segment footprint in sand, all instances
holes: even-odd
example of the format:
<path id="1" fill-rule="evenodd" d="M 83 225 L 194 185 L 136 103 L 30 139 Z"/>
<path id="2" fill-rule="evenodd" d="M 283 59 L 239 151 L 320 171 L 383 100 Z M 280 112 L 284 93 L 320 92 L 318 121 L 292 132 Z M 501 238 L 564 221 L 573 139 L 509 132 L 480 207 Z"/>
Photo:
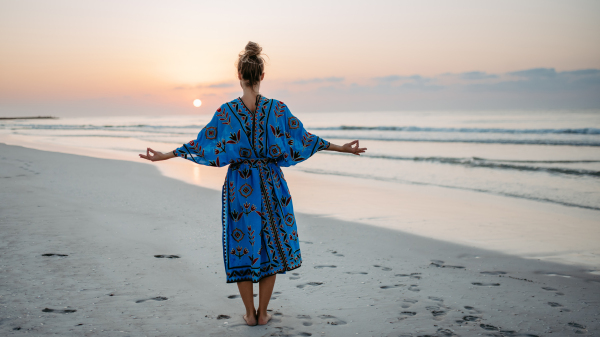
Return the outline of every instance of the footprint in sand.
<path id="1" fill-rule="evenodd" d="M 555 292 L 556 295 L 560 295 L 561 296 L 565 294 L 561 292 L 556 291 L 558 290 L 557 289 L 549 287 L 542 287 L 542 289 L 547 291 L 551 291 Z"/>
<path id="2" fill-rule="evenodd" d="M 357 275 L 365 275 L 369 273 L 365 272 L 357 271 L 354 271 L 350 272 L 345 272 L 346 274 Z"/>
<path id="3" fill-rule="evenodd" d="M 443 268 L 463 269 L 465 269 L 465 267 L 463 266 L 459 266 L 447 265 L 443 264 L 446 262 L 439 260 L 431 260 L 430 266 L 433 266 Z"/>
<path id="4" fill-rule="evenodd" d="M 479 273 L 482 273 L 480 274 L 489 275 L 503 275 L 507 274 L 506 272 L 502 271 L 484 271 Z"/>
<path id="5" fill-rule="evenodd" d="M 388 267 L 383 267 L 379 265 L 372 265 L 377 268 L 381 268 L 384 271 L 391 271 L 392 269 Z"/>
<path id="6" fill-rule="evenodd" d="M 227 315 L 222 314 L 218 315 L 216 319 L 219 320 L 224 319 L 228 319 L 232 318 L 228 315 Z"/>
<path id="7" fill-rule="evenodd" d="M 314 267 L 315 269 L 330 268 L 337 268 L 337 266 L 333 265 L 319 265 Z"/>
<path id="8" fill-rule="evenodd" d="M 421 273 L 411 273 L 410 276 L 410 278 L 415 279 L 421 279 Z"/>
<path id="9" fill-rule="evenodd" d="M 398 287 L 405 286 L 404 284 L 394 284 L 396 285 L 392 285 L 380 286 L 381 289 L 389 289 Z"/>
<path id="10" fill-rule="evenodd" d="M 227 298 L 232 299 L 241 298 L 241 296 L 236 294 L 235 295 L 231 295 L 227 296 Z M 253 297 L 257 297 L 259 295 L 257 294 L 253 294 Z"/>
<path id="11" fill-rule="evenodd" d="M 180 256 L 176 255 L 154 255 L 155 258 L 166 258 L 171 259 L 180 258 Z"/>
<path id="12" fill-rule="evenodd" d="M 64 254 L 50 253 L 45 253 L 47 254 L 42 254 L 42 256 L 49 257 L 53 256 L 64 257 L 68 256 L 68 254 Z"/>
<path id="13" fill-rule="evenodd" d="M 344 257 L 344 255 L 339 253 L 336 251 L 331 251 L 332 254 L 339 257 Z"/>
<path id="14" fill-rule="evenodd" d="M 290 280 L 295 280 L 300 278 L 299 273 L 292 273 L 292 276 L 289 277 Z"/>
<path id="15" fill-rule="evenodd" d="M 409 274 L 395 274 L 395 276 L 402 277 L 408 277 L 414 279 L 421 279 L 421 273 L 413 273 Z"/>
<path id="16" fill-rule="evenodd" d="M 65 313 L 72 313 L 77 311 L 74 309 L 55 309 L 45 308 L 41 311 L 44 312 L 61 313 L 67 314 Z"/>
<path id="17" fill-rule="evenodd" d="M 302 324 L 305 326 L 310 326 L 314 323 L 310 322 L 311 318 L 311 316 L 307 315 L 297 315 L 297 318 L 305 321 Z"/>
<path id="18" fill-rule="evenodd" d="M 559 303 L 555 302 L 548 302 L 548 306 L 549 305 L 552 307 L 563 307 L 563 305 Z"/>
<path id="19" fill-rule="evenodd" d="M 475 313 L 479 313 L 483 312 L 479 310 L 472 306 L 464 306 L 464 309 L 468 310 L 470 314 Z"/>
<path id="20" fill-rule="evenodd" d="M 586 329 L 586 326 L 578 323 L 573 322 L 569 322 L 568 325 L 575 328 L 582 329 Z"/>
<path id="21" fill-rule="evenodd" d="M 465 321 L 470 321 L 468 322 L 475 321 L 481 320 L 480 319 L 480 317 L 476 316 L 468 315 L 466 316 L 464 316 L 463 319 Z"/>
<path id="22" fill-rule="evenodd" d="M 309 283 L 301 284 L 297 285 L 297 287 L 301 289 L 309 285 L 312 286 L 318 286 L 323 284 L 323 282 L 307 282 Z"/>
<path id="23" fill-rule="evenodd" d="M 169 299 L 167 297 L 159 296 L 157 297 L 156 297 L 148 299 L 137 300 L 135 303 L 141 303 L 152 300 L 155 301 L 164 301 Z"/>
<path id="24" fill-rule="evenodd" d="M 302 241 L 302 240 L 299 242 L 309 244 L 313 244 L 313 242 L 307 241 Z"/>
<path id="25" fill-rule="evenodd" d="M 493 283 L 477 282 L 473 282 L 470 284 L 478 286 L 500 286 L 500 284 L 498 283 Z"/>
<path id="26" fill-rule="evenodd" d="M 396 319 L 398 320 L 396 322 L 402 321 L 408 318 L 416 315 L 417 314 L 416 312 L 408 311 L 403 311 L 399 314 L 402 315 Z"/>
<path id="27" fill-rule="evenodd" d="M 408 289 L 410 291 L 416 292 L 420 292 L 420 288 L 419 290 L 418 285 L 410 285 Z"/>
<path id="28" fill-rule="evenodd" d="M 426 309 L 429 310 L 434 317 L 440 319 L 441 317 L 439 316 L 443 316 L 447 313 L 446 312 L 445 310 L 441 310 L 441 308 L 436 306 L 427 306 Z"/>
<path id="29" fill-rule="evenodd" d="M 320 315 L 318 317 L 324 320 L 327 320 L 327 324 L 334 325 L 345 325 L 346 323 L 346 322 L 332 315 Z"/>
<path id="30" fill-rule="evenodd" d="M 436 336 L 444 336 L 448 337 L 459 336 L 452 331 L 453 330 L 442 328 L 438 328 L 437 333 L 436 331 Z"/>
<path id="31" fill-rule="evenodd" d="M 400 306 L 405 309 L 408 308 L 414 304 L 418 302 L 418 300 L 412 299 L 404 299 L 403 302 L 405 303 Z"/>
<path id="32" fill-rule="evenodd" d="M 442 298 L 431 296 L 429 296 L 428 299 L 439 302 L 443 302 L 444 300 Z"/>
<path id="33" fill-rule="evenodd" d="M 492 325 L 486 324 L 482 324 L 484 323 L 480 324 L 480 327 L 485 330 L 492 331 L 498 331 L 499 329 L 499 328 Z"/>

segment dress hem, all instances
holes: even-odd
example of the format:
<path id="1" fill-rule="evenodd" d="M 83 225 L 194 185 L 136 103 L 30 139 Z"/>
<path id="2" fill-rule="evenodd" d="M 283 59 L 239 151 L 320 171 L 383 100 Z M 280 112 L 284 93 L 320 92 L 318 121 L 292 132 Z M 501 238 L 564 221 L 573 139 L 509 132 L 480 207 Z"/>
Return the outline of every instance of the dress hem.
<path id="1" fill-rule="evenodd" d="M 234 283 L 246 281 L 252 281 L 253 283 L 257 283 L 264 278 L 270 276 L 284 272 L 291 271 L 301 267 L 302 263 L 298 264 L 300 265 L 291 268 L 287 268 L 284 270 L 282 270 L 261 276 L 258 280 L 254 281 L 251 277 L 238 280 L 227 280 L 226 284 L 227 283 Z"/>

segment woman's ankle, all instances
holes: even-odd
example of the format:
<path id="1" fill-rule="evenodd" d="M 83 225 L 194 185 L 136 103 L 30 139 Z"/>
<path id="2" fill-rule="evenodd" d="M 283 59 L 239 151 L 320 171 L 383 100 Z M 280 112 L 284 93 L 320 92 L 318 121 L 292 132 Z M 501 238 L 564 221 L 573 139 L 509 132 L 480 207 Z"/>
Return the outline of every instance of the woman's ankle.
<path id="1" fill-rule="evenodd" d="M 258 318 L 258 316 L 266 316 L 267 312 L 266 310 L 262 311 L 263 310 L 258 309 L 256 313 Z"/>

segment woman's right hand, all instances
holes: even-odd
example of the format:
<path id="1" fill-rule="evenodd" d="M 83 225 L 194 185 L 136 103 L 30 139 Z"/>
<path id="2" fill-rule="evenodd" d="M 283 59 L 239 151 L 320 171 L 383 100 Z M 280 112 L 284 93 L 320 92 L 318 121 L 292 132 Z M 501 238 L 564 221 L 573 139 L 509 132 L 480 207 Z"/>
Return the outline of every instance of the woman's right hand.
<path id="1" fill-rule="evenodd" d="M 171 152 L 166 154 L 158 151 L 156 151 L 150 148 L 147 148 L 147 150 L 146 155 L 143 154 L 139 154 L 140 157 L 154 162 L 154 161 L 158 161 L 165 160 L 175 157 L 173 153 Z"/>

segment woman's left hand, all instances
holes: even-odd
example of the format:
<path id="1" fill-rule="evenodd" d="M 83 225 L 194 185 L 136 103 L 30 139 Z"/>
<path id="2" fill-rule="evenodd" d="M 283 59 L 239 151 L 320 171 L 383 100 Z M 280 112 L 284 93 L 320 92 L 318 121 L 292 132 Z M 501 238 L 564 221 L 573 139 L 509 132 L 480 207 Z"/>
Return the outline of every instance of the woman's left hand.
<path id="1" fill-rule="evenodd" d="M 174 155 L 168 156 L 170 155 L 157 151 L 156 151 L 150 148 L 147 148 L 147 150 L 146 155 L 140 154 L 139 155 L 141 158 L 149 160 L 154 162 L 155 161 L 159 161 L 169 159 L 173 157 L 174 157 Z"/>
<path id="2" fill-rule="evenodd" d="M 343 152 L 351 153 L 356 155 L 360 155 L 360 153 L 364 153 L 367 149 L 368 148 L 359 148 L 359 140 L 355 140 L 351 142 L 346 144 L 342 145 Z"/>

